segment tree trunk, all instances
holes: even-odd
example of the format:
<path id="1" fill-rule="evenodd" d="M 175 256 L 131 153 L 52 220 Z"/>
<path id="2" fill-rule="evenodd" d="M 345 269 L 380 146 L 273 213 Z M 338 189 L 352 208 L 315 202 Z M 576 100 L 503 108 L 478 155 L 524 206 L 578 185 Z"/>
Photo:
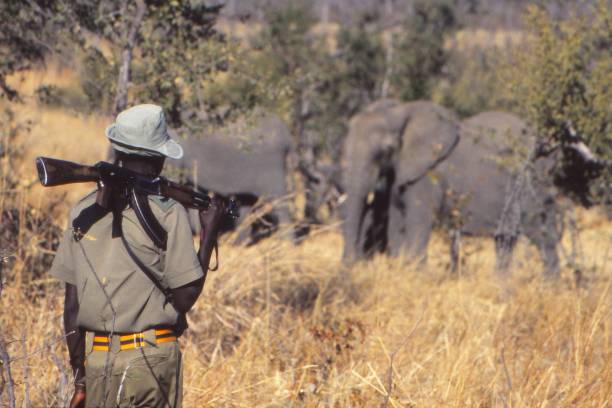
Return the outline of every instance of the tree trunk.
<path id="1" fill-rule="evenodd" d="M 136 13 L 133 19 L 122 51 L 121 60 L 121 65 L 119 71 L 115 101 L 114 106 L 114 113 L 115 115 L 127 108 L 129 83 L 131 78 L 131 67 L 133 52 L 133 50 L 136 45 L 138 33 L 144 19 L 147 9 L 146 5 L 143 0 L 137 0 L 137 8 Z"/>
<path id="2" fill-rule="evenodd" d="M 393 73 L 392 68 L 393 68 L 394 48 L 394 38 L 393 33 L 388 33 L 388 37 L 386 42 L 385 53 L 385 72 L 381 88 L 381 99 L 384 99 L 388 97 L 389 90 L 391 77 Z"/>

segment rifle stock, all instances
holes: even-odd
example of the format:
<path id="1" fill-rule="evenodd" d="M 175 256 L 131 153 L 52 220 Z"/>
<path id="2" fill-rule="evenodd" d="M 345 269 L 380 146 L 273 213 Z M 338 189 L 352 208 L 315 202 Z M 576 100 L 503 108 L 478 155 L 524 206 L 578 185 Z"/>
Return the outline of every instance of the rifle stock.
<path id="1" fill-rule="evenodd" d="M 68 161 L 51 158 L 39 157 L 35 159 L 39 179 L 42 185 L 46 187 L 51 186 L 55 186 L 73 183 L 88 182 L 95 182 L 99 180 L 100 176 L 99 170 L 94 166 L 82 165 Z"/>

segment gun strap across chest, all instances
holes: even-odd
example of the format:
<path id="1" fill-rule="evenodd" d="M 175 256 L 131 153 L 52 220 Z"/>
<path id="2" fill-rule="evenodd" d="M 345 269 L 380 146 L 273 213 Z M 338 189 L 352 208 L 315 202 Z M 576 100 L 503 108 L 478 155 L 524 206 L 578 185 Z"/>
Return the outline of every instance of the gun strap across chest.
<path id="1" fill-rule="evenodd" d="M 133 251 L 125 238 L 125 234 L 121 233 L 120 238 L 125 249 L 128 254 L 133 261 L 138 267 L 153 283 L 164 295 L 168 303 L 173 304 L 173 296 L 171 291 L 168 287 L 164 286 L 151 269 L 146 265 L 142 261 Z"/>
<path id="2" fill-rule="evenodd" d="M 136 189 L 132 188 L 129 193 L 129 198 L 130 204 L 134 211 L 141 225 L 146 233 L 157 247 L 166 251 L 167 243 L 167 232 L 159 222 L 152 211 L 147 194 L 139 192 Z"/>

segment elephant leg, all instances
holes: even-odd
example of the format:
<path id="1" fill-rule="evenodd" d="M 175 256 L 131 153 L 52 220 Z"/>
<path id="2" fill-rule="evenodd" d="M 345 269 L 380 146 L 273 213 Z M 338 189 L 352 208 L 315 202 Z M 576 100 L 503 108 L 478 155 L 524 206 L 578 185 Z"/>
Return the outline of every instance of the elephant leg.
<path id="1" fill-rule="evenodd" d="M 234 241 L 234 244 L 239 245 L 245 245 L 251 243 L 253 225 L 247 225 L 249 226 L 244 225 L 244 220 L 248 217 L 251 212 L 252 208 L 244 205 L 239 207 L 239 217 L 237 221 L 238 227 L 238 233 Z"/>
<path id="2" fill-rule="evenodd" d="M 276 230 L 281 229 L 282 233 L 280 235 L 281 238 L 285 239 L 289 239 L 296 244 L 299 240 L 299 233 L 295 227 L 288 228 L 292 223 L 292 219 L 288 203 L 283 202 L 276 208 L 272 214 L 273 217 L 276 221 Z"/>
<path id="3" fill-rule="evenodd" d="M 548 242 L 544 242 L 539 248 L 541 258 L 544 264 L 544 271 L 545 277 L 550 278 L 558 278 L 560 275 L 559 259 L 557 249 L 557 245 L 555 241 L 554 243 Z"/>
<path id="4" fill-rule="evenodd" d="M 497 272 L 504 276 L 507 275 L 510 268 L 512 257 L 517 240 L 518 237 L 516 235 L 504 234 L 495 235 L 496 266 Z"/>
<path id="5" fill-rule="evenodd" d="M 525 216 L 524 228 L 525 234 L 534 245 L 538 248 L 541 259 L 544 265 L 544 276 L 547 278 L 558 278 L 560 275 L 559 260 L 557 248 L 562 234 L 559 224 L 560 212 L 556 203 L 552 197 L 547 197 L 544 201 L 540 208 L 528 207 L 532 209 L 532 213 Z"/>
<path id="6" fill-rule="evenodd" d="M 450 271 L 452 275 L 456 275 L 459 270 L 460 257 L 461 235 L 461 230 L 457 228 L 451 230 L 449 234 L 450 236 Z"/>
<path id="7" fill-rule="evenodd" d="M 427 180 L 422 180 L 411 186 L 403 193 L 395 189 L 392 197 L 389 215 L 388 242 L 390 253 L 394 256 L 404 256 L 408 259 L 412 258 L 422 263 L 426 260 L 426 253 L 427 247 L 439 208 L 440 196 L 435 187 Z"/>

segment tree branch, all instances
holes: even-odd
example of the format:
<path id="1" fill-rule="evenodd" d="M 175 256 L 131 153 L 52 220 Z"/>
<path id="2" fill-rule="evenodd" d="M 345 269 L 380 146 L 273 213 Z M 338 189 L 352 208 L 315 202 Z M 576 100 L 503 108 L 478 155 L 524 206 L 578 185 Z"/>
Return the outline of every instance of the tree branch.
<path id="1" fill-rule="evenodd" d="M 133 53 L 133 50 L 136 45 L 138 34 L 147 10 L 147 6 L 143 0 L 137 0 L 137 7 L 136 14 L 132 21 L 122 53 L 122 60 L 117 83 L 117 90 L 114 107 L 114 113 L 116 114 L 124 110 L 127 105 L 128 89 L 131 76 L 131 65 Z"/>

